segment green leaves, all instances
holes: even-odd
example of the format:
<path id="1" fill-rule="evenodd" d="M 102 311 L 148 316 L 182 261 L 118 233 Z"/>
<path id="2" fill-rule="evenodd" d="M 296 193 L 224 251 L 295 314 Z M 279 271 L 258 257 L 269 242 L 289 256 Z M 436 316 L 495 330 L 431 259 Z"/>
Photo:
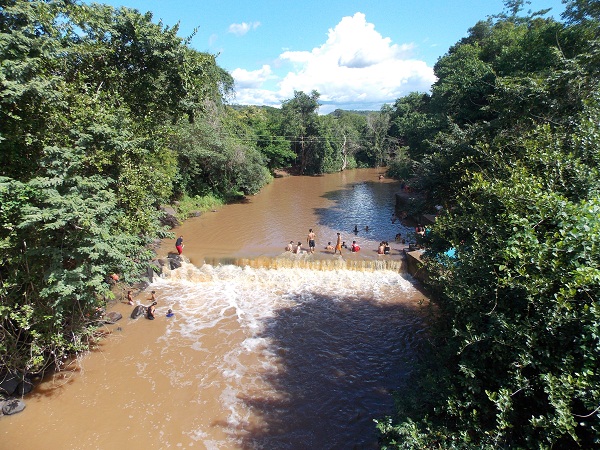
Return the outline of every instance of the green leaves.
<path id="1" fill-rule="evenodd" d="M 551 20 L 508 18 L 480 23 L 436 65 L 437 82 L 427 112 L 431 118 L 444 114 L 452 119 L 450 126 L 440 126 L 437 135 L 427 141 L 423 159 L 417 163 L 417 174 L 432 203 L 448 205 L 446 214 L 439 216 L 427 241 L 426 262 L 438 312 L 432 330 L 433 351 L 440 356 L 427 367 L 441 366 L 436 377 L 444 392 L 430 391 L 432 407 L 413 413 L 412 417 L 427 417 L 418 423 L 406 420 L 393 430 L 421 447 L 454 448 L 456 441 L 469 448 L 593 448 L 600 441 L 600 359 L 600 261 L 599 156 L 598 48 L 590 33 L 598 22 L 566 27 Z M 441 430 L 448 439 L 441 444 L 433 437 L 422 446 L 423 431 Z M 443 255 L 450 248 L 456 249 L 456 257 L 450 265 Z M 568 8 L 587 8 L 583 3 L 571 2 Z"/>
<path id="2" fill-rule="evenodd" d="M 60 361 L 64 354 L 83 349 L 93 334 L 95 309 L 113 295 L 105 279 L 108 274 L 119 273 L 123 282 L 135 281 L 153 254 L 144 246 L 165 231 L 159 222 L 159 206 L 171 198 L 179 155 L 171 149 L 173 125 L 185 120 L 192 121 L 209 103 L 218 104 L 232 86 L 232 78 L 216 65 L 214 56 L 193 51 L 177 34 L 177 29 L 152 22 L 152 15 L 95 4 L 17 0 L 3 6 L 0 23 L 0 211 L 0 339 L 0 366 L 21 370 L 40 370 Z M 230 177 L 243 179 L 243 173 L 235 172 Z M 247 189 L 258 189 L 249 179 Z"/>

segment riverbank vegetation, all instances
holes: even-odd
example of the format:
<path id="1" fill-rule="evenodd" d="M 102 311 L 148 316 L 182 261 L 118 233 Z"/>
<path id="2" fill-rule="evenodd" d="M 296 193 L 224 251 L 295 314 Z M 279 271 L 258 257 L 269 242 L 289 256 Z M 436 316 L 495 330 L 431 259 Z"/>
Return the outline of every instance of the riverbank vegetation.
<path id="1" fill-rule="evenodd" d="M 1 1 L 0 30 L 0 370 L 29 374 L 59 366 L 64 357 L 86 348 L 93 336 L 98 311 L 112 295 L 107 279 L 115 272 L 125 284 L 135 283 L 153 256 L 149 243 L 169 234 L 160 221 L 164 204 L 178 204 L 182 217 L 259 191 L 279 169 L 310 175 L 363 167 L 387 166 L 389 175 L 404 180 L 423 195 L 423 213 L 444 207 L 427 239 L 426 261 L 438 313 L 411 388 L 418 395 L 399 398 L 397 416 L 378 422 L 384 448 L 590 448 L 600 445 L 600 312 L 598 301 L 600 290 L 600 175 L 599 9 L 597 0 L 569 0 L 562 22 L 522 10 L 525 1 L 507 0 L 505 13 L 479 22 L 435 64 L 437 80 L 430 93 L 413 93 L 376 112 L 339 111 L 319 116 L 319 92 L 296 92 L 278 108 L 228 105 L 233 101 L 233 78 L 218 66 L 214 55 L 194 51 L 177 32 L 136 11 L 74 1 Z M 444 256 L 453 247 L 455 258 Z"/>
<path id="2" fill-rule="evenodd" d="M 426 265 L 430 276 L 429 285 L 438 308 L 431 330 L 430 344 L 409 388 L 416 395 L 399 399 L 397 417 L 379 421 L 383 448 L 492 448 L 600 448 L 600 76 L 600 11 L 598 1 L 568 1 L 563 22 L 519 13 L 523 2 L 512 1 L 506 14 L 479 22 L 435 64 L 437 80 L 430 94 L 412 94 L 396 101 L 391 114 L 391 134 L 405 145 L 406 157 L 397 166 L 409 171 L 414 188 L 426 194 L 427 203 L 444 207 L 427 239 Z M 444 253 L 454 248 L 455 258 Z"/>

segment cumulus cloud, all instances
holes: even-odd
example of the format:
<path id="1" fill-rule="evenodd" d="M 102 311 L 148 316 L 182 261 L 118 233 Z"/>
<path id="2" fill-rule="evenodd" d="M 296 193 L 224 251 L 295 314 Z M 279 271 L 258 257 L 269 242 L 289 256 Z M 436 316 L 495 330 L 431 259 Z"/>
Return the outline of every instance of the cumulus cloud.
<path id="1" fill-rule="evenodd" d="M 253 30 L 257 28 L 261 25 L 260 22 L 253 22 L 249 23 L 243 22 L 238 24 L 235 23 L 228 26 L 228 32 L 229 32 L 238 36 L 243 36 L 251 30 Z"/>
<path id="2" fill-rule="evenodd" d="M 236 82 L 236 87 L 239 89 L 254 89 L 259 88 L 268 80 L 274 78 L 270 65 L 264 65 L 260 70 L 250 71 L 240 68 L 233 70 L 231 74 Z"/>
<path id="3" fill-rule="evenodd" d="M 344 17 L 334 28 L 329 30 L 326 42 L 320 46 L 309 51 L 284 51 L 277 60 L 282 66 L 291 68 L 287 74 L 281 76 L 276 84 L 277 90 L 265 97 L 263 103 L 250 103 L 259 101 L 261 93 L 265 91 L 263 84 L 267 78 L 272 79 L 274 75 L 270 66 L 264 66 L 260 70 L 252 72 L 237 70 L 232 73 L 236 83 L 238 101 L 243 104 L 276 104 L 267 102 L 277 98 L 277 103 L 293 97 L 294 91 L 310 92 L 314 89 L 321 93 L 320 102 L 327 106 L 321 108 L 321 113 L 338 108 L 347 109 L 378 109 L 383 103 L 389 103 L 413 91 L 427 92 L 435 80 L 433 69 L 424 62 L 410 57 L 414 49 L 413 44 L 396 45 L 376 31 L 374 25 L 367 22 L 364 14 L 358 12 L 351 17 Z"/>

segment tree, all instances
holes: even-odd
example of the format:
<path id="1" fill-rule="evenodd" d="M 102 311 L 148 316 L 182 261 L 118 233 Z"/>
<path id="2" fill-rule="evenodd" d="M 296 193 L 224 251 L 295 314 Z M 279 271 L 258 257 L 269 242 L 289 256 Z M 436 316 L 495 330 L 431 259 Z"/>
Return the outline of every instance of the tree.
<path id="1" fill-rule="evenodd" d="M 378 167 L 385 166 L 389 158 L 390 144 L 388 137 L 388 132 L 390 124 L 391 109 L 388 105 L 384 105 L 381 109 L 381 111 L 376 113 L 371 113 L 367 116 L 365 136 L 372 153 L 373 153 L 374 164 Z"/>
<path id="2" fill-rule="evenodd" d="M 317 111 L 319 107 L 318 100 L 320 96 L 318 92 L 313 90 L 310 95 L 306 94 L 301 91 L 295 91 L 293 99 L 287 100 L 282 103 L 282 109 L 283 121 L 282 126 L 283 134 L 287 136 L 291 139 L 291 145 L 297 156 L 300 173 L 304 173 L 307 171 L 311 173 L 315 172 L 313 158 L 315 154 L 315 145 L 318 139 L 318 120 Z"/>
<path id="3" fill-rule="evenodd" d="M 600 157 L 598 53 L 597 41 L 590 39 L 599 27 L 597 20 L 567 26 L 533 17 L 516 20 L 513 16 L 479 24 L 466 39 L 457 44 L 437 65 L 439 80 L 431 95 L 432 111 L 450 118 L 449 125 L 429 140 L 417 173 L 433 201 L 448 205 L 427 237 L 425 259 L 435 306 L 426 357 L 414 380 L 419 398 L 398 399 L 398 418 L 379 421 L 385 448 L 595 448 L 600 440 L 599 385 L 600 311 L 597 306 L 600 289 L 600 253 L 596 251 L 599 232 Z M 480 83 L 491 73 L 493 84 Z M 468 105 L 478 94 L 481 101 Z M 456 256 L 447 256 L 451 248 Z"/>
<path id="4" fill-rule="evenodd" d="M 96 311 L 113 295 L 105 277 L 117 272 L 126 283 L 139 279 L 151 256 L 145 245 L 166 233 L 160 222 L 160 204 L 170 199 L 178 156 L 167 147 L 177 124 L 186 115 L 190 121 L 208 106 L 219 102 L 231 85 L 231 78 L 216 66 L 214 57 L 193 51 L 176 34 L 177 29 L 151 23 L 151 15 L 124 8 L 117 10 L 107 6 L 60 1 L 3 1 L 0 16 L 0 141 L 0 339 L 0 370 L 39 371 L 58 365 L 65 355 L 84 349 L 93 336 Z M 231 179 L 238 179 L 241 189 L 256 189 L 256 181 L 245 171 L 263 163 L 258 155 L 242 169 L 227 161 Z"/>
<path id="5" fill-rule="evenodd" d="M 296 156 L 290 147 L 290 142 L 280 135 L 281 125 L 281 115 L 279 109 L 268 107 L 260 107 L 249 106 L 238 111 L 237 121 L 243 123 L 248 128 L 247 137 L 255 142 L 256 147 L 266 158 L 267 166 L 270 170 L 291 166 Z"/>

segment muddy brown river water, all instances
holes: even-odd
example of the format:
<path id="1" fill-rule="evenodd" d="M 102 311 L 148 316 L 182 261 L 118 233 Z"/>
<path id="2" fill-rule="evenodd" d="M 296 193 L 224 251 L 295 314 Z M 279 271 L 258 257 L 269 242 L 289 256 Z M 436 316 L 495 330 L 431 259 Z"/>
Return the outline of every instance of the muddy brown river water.
<path id="1" fill-rule="evenodd" d="M 289 177 L 276 179 L 259 194 L 188 221 L 174 232 L 184 236 L 184 255 L 190 260 L 182 268 L 155 280 L 147 291 L 136 294 L 136 302 L 147 304 L 149 290 L 157 291 L 157 320 L 129 319 L 132 307 L 121 302 L 113 307 L 125 317 L 116 324 L 105 327 L 109 334 L 94 351 L 80 357 L 70 369 L 47 380 L 25 399 L 28 407 L 20 414 L 0 418 L 0 449 L 166 449 L 170 448 L 225 449 L 376 449 L 377 434 L 372 420 L 393 412 L 392 391 L 403 382 L 411 368 L 423 324 L 420 313 L 428 301 L 402 269 L 399 244 L 393 243 L 396 233 L 408 235 L 411 230 L 391 221 L 397 182 L 378 179 L 378 170 L 363 169 L 317 177 Z M 317 234 L 315 254 L 286 255 L 282 248 L 291 240 L 305 244 L 309 227 Z M 357 239 L 361 253 L 333 256 L 324 248 L 339 232 L 348 244 Z M 376 250 L 379 240 L 392 241 L 392 254 L 378 257 Z M 174 249 L 174 240 L 168 239 L 159 251 L 163 256 Z M 173 318 L 164 316 L 169 307 L 175 311 Z"/>

